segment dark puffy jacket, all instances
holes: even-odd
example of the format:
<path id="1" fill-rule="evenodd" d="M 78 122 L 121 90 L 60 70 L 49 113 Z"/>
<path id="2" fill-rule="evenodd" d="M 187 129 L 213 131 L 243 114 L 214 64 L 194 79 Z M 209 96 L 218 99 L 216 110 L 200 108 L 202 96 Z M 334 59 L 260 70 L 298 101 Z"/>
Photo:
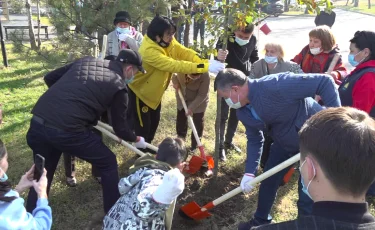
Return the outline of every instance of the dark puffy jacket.
<path id="1" fill-rule="evenodd" d="M 45 77 L 45 81 L 50 88 L 41 96 L 32 111 L 32 114 L 36 115 L 46 120 L 49 124 L 67 131 L 81 131 L 86 129 L 91 126 L 96 125 L 99 118 L 110 106 L 112 100 L 117 91 L 126 89 L 126 85 L 122 77 L 122 63 L 114 61 L 101 60 L 91 57 L 86 57 L 76 61 L 73 63 L 48 73 Z"/>

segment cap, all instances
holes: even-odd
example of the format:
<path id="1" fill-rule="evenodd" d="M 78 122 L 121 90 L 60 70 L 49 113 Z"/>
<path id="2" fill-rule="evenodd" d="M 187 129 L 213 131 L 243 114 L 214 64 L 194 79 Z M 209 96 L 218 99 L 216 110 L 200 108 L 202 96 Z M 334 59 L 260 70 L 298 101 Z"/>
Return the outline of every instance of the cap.
<path id="1" fill-rule="evenodd" d="M 145 73 L 147 73 L 146 72 L 142 66 L 142 59 L 138 52 L 134 51 L 130 49 L 124 49 L 126 50 L 121 50 L 116 59 L 116 61 L 119 61 L 126 64 L 136 65 L 140 72 Z"/>
<path id="2" fill-rule="evenodd" d="M 120 22 L 125 22 L 131 24 L 131 18 L 128 12 L 126 11 L 120 11 L 116 13 L 114 21 L 114 25 L 115 25 Z"/>

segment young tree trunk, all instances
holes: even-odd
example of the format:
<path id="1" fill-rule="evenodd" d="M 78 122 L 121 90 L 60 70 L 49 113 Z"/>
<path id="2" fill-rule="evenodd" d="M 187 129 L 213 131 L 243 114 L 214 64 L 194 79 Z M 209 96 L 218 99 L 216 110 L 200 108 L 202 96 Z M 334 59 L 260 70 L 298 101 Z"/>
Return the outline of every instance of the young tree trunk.
<path id="1" fill-rule="evenodd" d="M 29 36 L 31 48 L 33 50 L 37 50 L 38 48 L 36 43 L 34 31 L 34 27 L 32 19 L 31 2 L 30 0 L 26 0 L 26 6 L 28 18 L 29 32 Z"/>
<path id="2" fill-rule="evenodd" d="M 284 3 L 284 10 L 285 12 L 289 12 L 289 9 L 288 0 L 285 0 Z"/>
<path id="3" fill-rule="evenodd" d="M 191 23 L 190 25 L 189 20 L 186 20 L 185 23 L 184 40 L 184 46 L 187 47 L 189 46 L 189 38 Z M 192 0 L 189 0 L 188 3 L 188 8 L 186 12 L 190 15 L 191 15 L 192 9 Z"/>
<path id="4" fill-rule="evenodd" d="M 347 0 L 346 5 L 347 6 L 349 1 L 350 0 Z"/>
<path id="5" fill-rule="evenodd" d="M 37 0 L 37 25 L 38 23 L 37 37 L 38 37 L 37 40 L 38 38 L 37 43 L 38 49 L 40 49 L 41 45 L 40 31 L 41 27 L 40 12 L 40 0 Z"/>
<path id="6" fill-rule="evenodd" d="M 354 0 L 354 7 L 358 7 L 359 5 L 359 0 Z"/>
<path id="7" fill-rule="evenodd" d="M 371 0 L 368 0 L 368 9 L 371 9 Z"/>

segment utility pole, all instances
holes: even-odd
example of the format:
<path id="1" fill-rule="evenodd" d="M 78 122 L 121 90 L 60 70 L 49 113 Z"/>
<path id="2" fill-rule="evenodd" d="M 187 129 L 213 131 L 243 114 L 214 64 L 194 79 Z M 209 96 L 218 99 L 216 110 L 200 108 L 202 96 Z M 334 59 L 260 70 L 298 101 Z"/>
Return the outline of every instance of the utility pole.
<path id="1" fill-rule="evenodd" d="M 5 67 L 8 67 L 8 61 L 6 52 L 4 39 L 3 36 L 3 30 L 2 26 L 1 17 L 0 18 L 0 40 L 2 53 L 3 61 Z"/>

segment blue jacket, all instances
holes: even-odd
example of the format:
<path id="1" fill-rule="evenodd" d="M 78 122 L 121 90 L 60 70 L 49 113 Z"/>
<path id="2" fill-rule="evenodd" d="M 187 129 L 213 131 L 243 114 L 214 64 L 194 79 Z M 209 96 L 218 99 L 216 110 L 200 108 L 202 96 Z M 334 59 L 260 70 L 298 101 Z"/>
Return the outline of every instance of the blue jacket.
<path id="1" fill-rule="evenodd" d="M 0 229 L 3 230 L 47 230 L 51 229 L 52 221 L 52 215 L 50 206 L 48 204 L 48 200 L 44 198 L 38 199 L 36 208 L 34 209 L 32 214 L 27 212 L 24 206 L 24 199 L 20 198 L 18 192 L 11 190 L 4 196 L 14 196 L 19 197 L 11 202 L 6 202 L 0 201 Z"/>
<path id="2" fill-rule="evenodd" d="M 316 94 L 321 96 L 322 99 L 327 107 L 337 107 L 341 106 L 339 96 L 333 80 L 329 75 L 319 74 L 295 74 L 287 72 L 266 76 L 260 79 L 249 79 L 249 91 L 248 98 L 251 103 L 237 110 L 237 117 L 242 122 L 246 129 L 247 141 L 247 158 L 245 172 L 255 174 L 259 161 L 263 145 L 263 136 L 262 131 L 268 132 L 275 142 L 282 146 L 285 150 L 295 154 L 299 152 L 299 143 L 298 132 L 306 120 L 316 113 L 323 109 L 311 96 Z"/>

